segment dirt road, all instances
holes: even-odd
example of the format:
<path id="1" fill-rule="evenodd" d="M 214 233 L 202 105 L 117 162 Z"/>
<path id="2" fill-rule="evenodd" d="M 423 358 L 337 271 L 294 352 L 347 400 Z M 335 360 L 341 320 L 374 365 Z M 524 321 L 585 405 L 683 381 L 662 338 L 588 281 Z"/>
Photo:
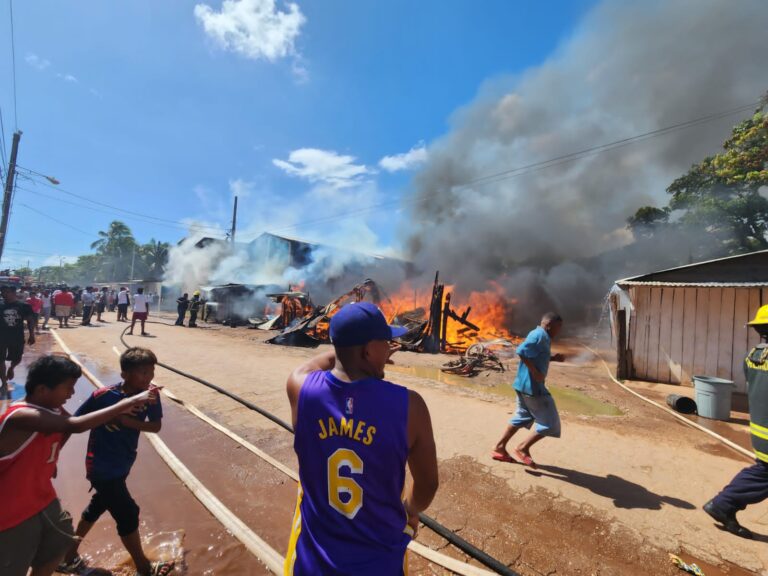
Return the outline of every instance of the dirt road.
<path id="1" fill-rule="evenodd" d="M 616 388 L 598 363 L 580 358 L 552 368 L 550 380 L 562 413 L 564 434 L 561 440 L 545 440 L 536 446 L 534 455 L 542 467 L 538 472 L 490 460 L 489 453 L 513 408 L 513 399 L 499 383 L 514 376 L 511 372 L 469 382 L 438 381 L 430 377 L 445 357 L 398 353 L 388 378 L 419 391 L 425 397 L 433 417 L 441 463 L 441 488 L 429 514 L 523 574 L 676 574 L 666 553 L 682 553 L 694 558 L 710 574 L 766 573 L 768 566 L 767 536 L 749 542 L 718 530 L 699 508 L 749 461 Z M 223 386 L 286 419 L 290 418 L 284 391 L 285 378 L 292 368 L 318 351 L 268 345 L 263 332 L 217 326 L 198 330 L 151 323 L 151 337 L 127 337 L 130 343 L 151 347 L 163 361 Z M 163 370 L 158 370 L 157 381 L 288 465 L 296 468 L 290 435 L 262 417 L 193 382 Z M 106 315 L 110 323 L 61 331 L 74 352 L 109 371 L 115 369 L 117 359 L 111 349 L 125 325 Z M 758 534 L 768 534 L 768 509 L 763 505 L 750 508 L 739 517 Z M 419 541 L 437 547 L 445 546 L 445 541 L 423 529 Z M 222 464 L 218 453 L 208 455 L 212 470 Z"/>

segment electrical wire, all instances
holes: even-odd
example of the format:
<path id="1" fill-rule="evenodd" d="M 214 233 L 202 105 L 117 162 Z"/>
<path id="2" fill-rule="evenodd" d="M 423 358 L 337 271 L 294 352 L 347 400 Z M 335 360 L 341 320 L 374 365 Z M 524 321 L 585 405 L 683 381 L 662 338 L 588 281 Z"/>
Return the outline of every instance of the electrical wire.
<path id="1" fill-rule="evenodd" d="M 159 224 L 172 224 L 185 229 L 193 228 L 201 230 L 213 230 L 220 231 L 218 227 L 199 225 L 187 225 L 182 221 L 168 219 L 124 209 L 113 205 L 98 201 L 65 189 L 58 185 L 51 184 L 48 176 L 41 173 L 17 164 L 17 168 L 39 177 L 43 178 L 48 181 L 33 181 L 34 183 L 42 185 L 76 198 L 122 213 L 148 219 L 154 221 Z"/>
<path id="2" fill-rule="evenodd" d="M 131 220 L 148 224 L 153 224 L 157 225 L 160 223 L 146 220 L 136 217 L 122 215 L 114 211 L 94 207 L 60 198 L 53 195 L 47 194 L 37 190 L 33 190 L 19 185 L 19 190 L 40 196 L 44 198 L 52 200 L 73 206 L 101 213 L 108 214 L 113 216 L 118 215 L 125 220 Z M 188 226 L 166 223 L 161 224 L 166 227 L 172 227 L 184 230 L 197 230 L 202 232 L 204 230 L 198 228 L 193 225 Z"/>
<path id="3" fill-rule="evenodd" d="M 69 224 L 32 207 L 24 203 L 18 203 L 17 205 L 25 208 L 57 223 L 64 226 L 76 231 L 89 237 L 94 240 L 98 239 L 98 236 L 94 234 L 80 229 Z"/>
<path id="4" fill-rule="evenodd" d="M 17 99 L 16 69 L 15 48 L 14 18 L 13 15 L 13 0 L 9 0 L 10 16 L 11 41 L 12 61 L 13 89 L 14 115 L 15 130 L 18 131 Z"/>
<path id="5" fill-rule="evenodd" d="M 760 102 L 753 102 L 735 108 L 711 114 L 603 144 L 590 147 L 545 160 L 516 167 L 492 174 L 476 178 L 465 183 L 454 186 L 452 190 L 459 191 L 498 182 L 560 165 L 649 139 L 666 135 L 673 132 L 704 124 L 753 109 Z M 277 232 L 294 229 L 306 226 L 354 217 L 364 213 L 395 205 L 421 204 L 433 199 L 440 195 L 440 189 L 427 193 L 417 198 L 390 201 L 330 216 L 314 219 L 283 227 L 271 229 L 270 232 Z"/>
<path id="6" fill-rule="evenodd" d="M 5 136 L 4 123 L 2 109 L 0 105 L 0 156 L 2 159 L 2 167 L 7 166 L 6 146 L 5 141 L 6 137 Z"/>

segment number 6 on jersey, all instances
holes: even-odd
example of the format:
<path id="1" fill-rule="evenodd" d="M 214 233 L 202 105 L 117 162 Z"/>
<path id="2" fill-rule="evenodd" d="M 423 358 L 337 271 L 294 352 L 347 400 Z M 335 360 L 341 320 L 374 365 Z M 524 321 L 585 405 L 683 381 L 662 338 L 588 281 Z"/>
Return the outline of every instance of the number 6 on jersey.
<path id="1" fill-rule="evenodd" d="M 363 474 L 364 463 L 355 452 L 349 449 L 339 448 L 328 459 L 328 497 L 330 506 L 349 519 L 353 519 L 363 505 L 363 489 L 355 480 L 349 477 L 340 475 L 341 468 L 348 467 L 351 474 Z M 341 498 L 341 493 L 348 494 L 348 500 L 344 503 Z"/>

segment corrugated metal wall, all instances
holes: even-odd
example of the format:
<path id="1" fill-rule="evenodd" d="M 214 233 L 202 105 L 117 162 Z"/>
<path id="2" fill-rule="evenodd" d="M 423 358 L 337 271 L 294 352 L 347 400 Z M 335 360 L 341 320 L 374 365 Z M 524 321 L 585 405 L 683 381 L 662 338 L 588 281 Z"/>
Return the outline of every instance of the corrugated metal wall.
<path id="1" fill-rule="evenodd" d="M 738 392 L 747 393 L 743 369 L 743 360 L 749 350 L 760 341 L 755 331 L 745 325 L 761 305 L 768 304 L 768 288 L 635 286 L 628 288 L 634 310 L 630 313 L 627 349 L 631 355 L 631 378 L 658 382 L 691 384 L 693 375 L 706 375 L 729 379 L 736 383 Z"/>

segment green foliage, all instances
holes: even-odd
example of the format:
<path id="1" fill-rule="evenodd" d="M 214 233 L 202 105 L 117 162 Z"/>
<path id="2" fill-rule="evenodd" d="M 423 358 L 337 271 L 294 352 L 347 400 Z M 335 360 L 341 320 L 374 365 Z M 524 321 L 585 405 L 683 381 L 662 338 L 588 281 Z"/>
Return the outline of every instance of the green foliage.
<path id="1" fill-rule="evenodd" d="M 714 250 L 718 252 L 736 253 L 768 248 L 768 184 L 768 93 L 755 114 L 734 127 L 731 135 L 723 144 L 723 152 L 693 165 L 687 173 L 673 181 L 666 191 L 672 196 L 668 206 L 661 209 L 648 206 L 639 209 L 634 216 L 628 219 L 628 227 L 640 238 L 647 238 L 656 234 L 661 226 L 671 226 L 670 221 L 681 231 L 688 229 L 706 232 Z"/>
<path id="2" fill-rule="evenodd" d="M 627 219 L 627 225 L 637 237 L 649 238 L 653 236 L 659 227 L 668 225 L 669 222 L 670 210 L 667 208 L 660 209 L 652 206 L 641 207 L 632 217 Z"/>
<path id="3" fill-rule="evenodd" d="M 59 266 L 44 266 L 31 273 L 42 283 L 64 283 L 83 286 L 96 282 L 123 282 L 134 279 L 161 280 L 168 258 L 169 244 L 152 239 L 147 244 L 138 245 L 129 227 L 121 221 L 112 221 L 106 231 L 100 231 L 98 240 L 90 245 L 96 252 L 92 254 L 79 256 L 74 263 L 63 263 Z"/>

